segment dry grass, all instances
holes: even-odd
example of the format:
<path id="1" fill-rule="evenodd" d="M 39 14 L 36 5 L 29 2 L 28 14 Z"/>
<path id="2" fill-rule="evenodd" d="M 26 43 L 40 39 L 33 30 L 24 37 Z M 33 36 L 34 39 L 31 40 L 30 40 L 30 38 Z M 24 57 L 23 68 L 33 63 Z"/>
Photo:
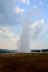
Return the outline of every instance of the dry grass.
<path id="1" fill-rule="evenodd" d="M 27 54 L 23 53 L 16 53 L 12 54 L 0 54 L 0 72 L 48 72 L 48 53 L 25 53 Z"/>

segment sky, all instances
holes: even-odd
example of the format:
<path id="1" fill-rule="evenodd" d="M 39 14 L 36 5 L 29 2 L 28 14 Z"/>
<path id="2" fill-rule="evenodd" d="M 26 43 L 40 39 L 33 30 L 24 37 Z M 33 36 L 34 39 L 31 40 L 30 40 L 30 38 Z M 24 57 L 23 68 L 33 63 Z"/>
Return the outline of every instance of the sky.
<path id="1" fill-rule="evenodd" d="M 25 48 L 28 47 L 31 49 L 48 49 L 48 0 L 0 0 L 0 49 L 6 49 L 15 50 L 19 50 L 17 49 L 21 47 L 21 49 L 25 47 Z"/>

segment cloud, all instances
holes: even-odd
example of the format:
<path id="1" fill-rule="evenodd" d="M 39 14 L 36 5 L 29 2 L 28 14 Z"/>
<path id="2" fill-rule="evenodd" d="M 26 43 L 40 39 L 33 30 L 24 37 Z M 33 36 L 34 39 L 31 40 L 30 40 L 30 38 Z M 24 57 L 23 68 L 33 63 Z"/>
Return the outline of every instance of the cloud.
<path id="1" fill-rule="evenodd" d="M 0 0 L 0 26 L 13 26 L 21 23 L 21 13 L 25 10 L 23 9 L 22 9 L 16 6 L 15 1 L 13 0 Z M 18 11 L 18 15 L 17 13 Z"/>
<path id="2" fill-rule="evenodd" d="M 37 39 L 39 36 L 41 34 L 46 30 L 47 26 L 44 21 L 44 19 L 43 19 L 39 21 L 36 21 L 35 23 L 31 25 L 32 31 L 32 39 Z"/>
<path id="3" fill-rule="evenodd" d="M 1 27 L 0 25 L 0 48 L 7 49 L 12 49 L 10 50 L 15 49 L 17 49 L 17 45 L 18 47 L 17 42 L 18 42 L 19 36 L 15 36 L 17 35 L 13 33 L 15 32 L 10 32 L 8 27 Z"/>
<path id="4" fill-rule="evenodd" d="M 29 5 L 30 4 L 30 0 L 20 0 L 24 3 L 27 3 Z"/>
<path id="5" fill-rule="evenodd" d="M 15 9 L 15 10 L 17 14 L 20 13 L 20 14 L 24 12 L 24 9 L 22 9 L 18 7 Z"/>
<path id="6" fill-rule="evenodd" d="M 9 37 L 9 38 L 14 36 L 14 33 L 12 32 L 10 33 L 8 29 L 8 27 L 4 27 L 0 26 L 0 37 L 4 36 L 2 37 L 6 36 L 4 37 Z"/>
<path id="7" fill-rule="evenodd" d="M 40 0 L 39 1 L 39 2 L 42 6 L 43 2 Z"/>
<path id="8" fill-rule="evenodd" d="M 37 5 L 35 5 L 34 8 L 37 8 Z"/>

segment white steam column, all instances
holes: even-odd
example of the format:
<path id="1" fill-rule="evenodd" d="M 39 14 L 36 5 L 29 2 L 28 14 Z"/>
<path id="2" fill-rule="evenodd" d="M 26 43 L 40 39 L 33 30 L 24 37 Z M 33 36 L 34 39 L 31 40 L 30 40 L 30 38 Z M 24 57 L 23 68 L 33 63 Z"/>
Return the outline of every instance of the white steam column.
<path id="1" fill-rule="evenodd" d="M 23 28 L 22 35 L 20 37 L 19 44 L 20 42 L 19 47 L 19 48 L 18 52 L 29 53 L 30 53 L 30 48 L 29 44 L 30 46 L 29 39 L 30 35 L 29 37 L 30 33 L 29 35 L 30 31 L 30 29 L 28 20 L 24 22 L 26 23 L 23 24 Z"/>

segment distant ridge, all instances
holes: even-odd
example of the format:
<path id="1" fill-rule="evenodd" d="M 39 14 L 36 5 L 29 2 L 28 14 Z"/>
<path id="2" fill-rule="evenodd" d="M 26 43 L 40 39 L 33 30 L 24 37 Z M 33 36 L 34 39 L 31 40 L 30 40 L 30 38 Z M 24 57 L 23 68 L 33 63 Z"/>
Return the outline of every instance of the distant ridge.
<path id="1" fill-rule="evenodd" d="M 13 53 L 18 51 L 16 50 L 12 50 L 4 49 L 0 49 L 0 53 Z"/>
<path id="2" fill-rule="evenodd" d="M 0 53 L 14 53 L 19 51 L 16 50 L 12 50 L 4 49 L 0 49 Z M 48 52 L 48 49 L 43 49 L 39 50 L 35 49 L 30 51 L 33 52 L 40 52 L 38 53 L 43 52 Z"/>
<path id="3" fill-rule="evenodd" d="M 48 52 L 48 49 L 43 49 L 39 50 L 35 49 L 37 50 L 31 50 L 31 52 Z"/>
<path id="4" fill-rule="evenodd" d="M 31 50 L 31 52 L 40 52 L 40 50 Z"/>
<path id="5" fill-rule="evenodd" d="M 44 52 L 48 52 L 48 49 L 43 49 L 40 51 Z"/>

